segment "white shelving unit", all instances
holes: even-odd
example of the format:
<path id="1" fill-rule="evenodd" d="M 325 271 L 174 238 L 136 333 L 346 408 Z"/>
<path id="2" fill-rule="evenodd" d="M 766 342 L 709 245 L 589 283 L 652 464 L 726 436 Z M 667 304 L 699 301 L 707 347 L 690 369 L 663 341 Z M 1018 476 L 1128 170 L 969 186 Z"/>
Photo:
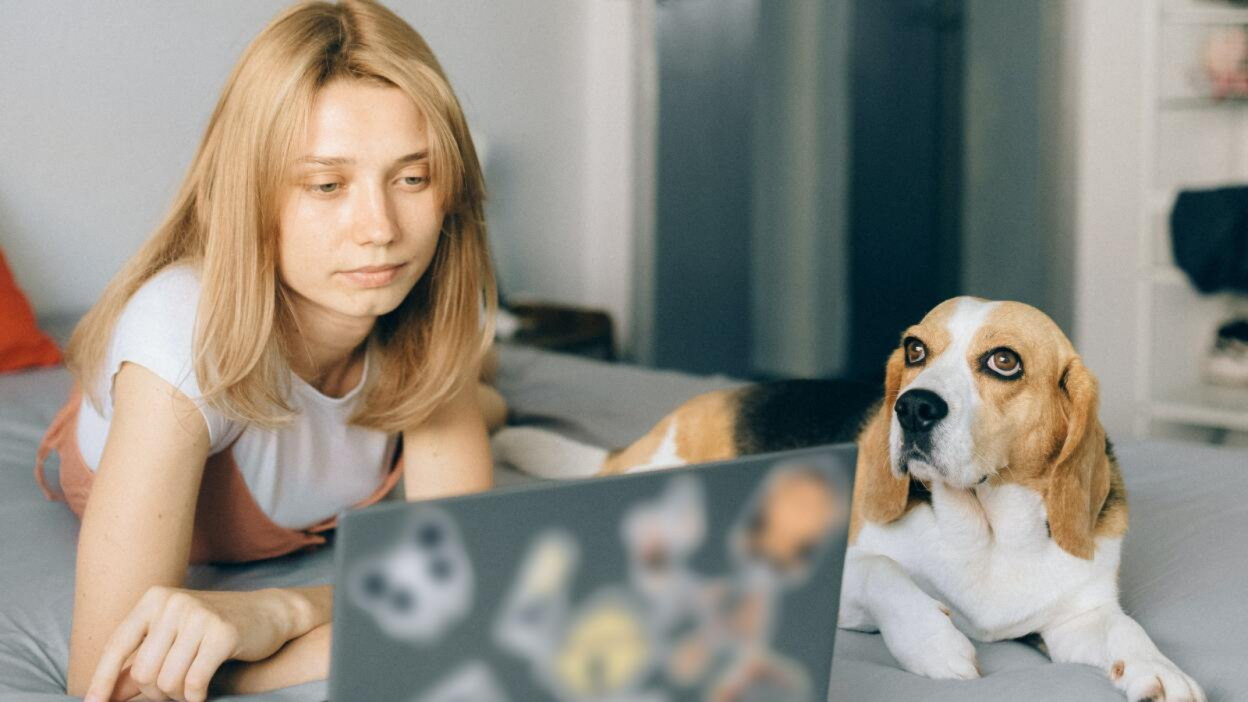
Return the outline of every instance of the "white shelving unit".
<path id="1" fill-rule="evenodd" d="M 1136 346 L 1135 431 L 1139 436 L 1189 436 L 1224 439 L 1232 432 L 1248 432 L 1248 389 L 1207 384 L 1202 378 L 1203 361 L 1218 325 L 1234 313 L 1248 314 L 1248 304 L 1243 297 L 1199 294 L 1174 264 L 1170 248 L 1169 215 L 1179 190 L 1248 182 L 1248 100 L 1211 100 L 1200 69 L 1201 48 L 1210 34 L 1224 26 L 1248 25 L 1248 7 L 1214 0 L 1149 0 L 1142 53 L 1143 163 L 1140 202 L 1145 204 L 1146 214 L 1140 218 L 1137 267 Z"/>

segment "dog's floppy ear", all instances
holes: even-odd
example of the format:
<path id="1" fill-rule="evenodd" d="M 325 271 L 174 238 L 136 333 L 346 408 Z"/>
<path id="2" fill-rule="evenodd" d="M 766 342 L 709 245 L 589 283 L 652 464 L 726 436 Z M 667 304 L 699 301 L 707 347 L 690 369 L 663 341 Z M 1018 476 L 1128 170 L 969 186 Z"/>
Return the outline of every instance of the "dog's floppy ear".
<path id="1" fill-rule="evenodd" d="M 898 349 L 892 354 L 887 365 L 884 400 L 859 437 L 855 489 L 855 502 L 866 520 L 878 523 L 886 523 L 896 520 L 904 513 L 909 494 L 909 476 L 894 476 L 890 454 L 889 434 L 893 408 L 899 394 L 903 364 L 902 350 Z"/>
<path id="2" fill-rule="evenodd" d="M 1109 460 L 1106 450 L 1106 435 L 1097 415 L 1098 403 L 1097 381 L 1077 356 L 1066 365 L 1059 383 L 1058 398 L 1066 424 L 1065 439 L 1057 459 L 1050 469 L 1045 499 L 1050 531 L 1055 542 L 1064 550 L 1080 558 L 1091 559 L 1094 553 L 1093 533 L 1097 518 L 1109 492 L 1110 482 Z"/>

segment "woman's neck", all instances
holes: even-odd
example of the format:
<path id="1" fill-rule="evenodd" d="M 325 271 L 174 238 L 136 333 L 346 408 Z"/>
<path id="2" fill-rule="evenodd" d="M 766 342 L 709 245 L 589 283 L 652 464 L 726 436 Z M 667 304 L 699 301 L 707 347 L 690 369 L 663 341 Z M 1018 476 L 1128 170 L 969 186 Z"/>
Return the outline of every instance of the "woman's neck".
<path id="1" fill-rule="evenodd" d="M 302 343 L 294 344 L 289 362 L 293 372 L 322 394 L 332 397 L 341 397 L 356 387 L 362 378 L 364 363 L 365 343 L 375 323 L 375 318 L 367 319 L 347 317 L 305 304 L 294 304 L 293 309 Z"/>

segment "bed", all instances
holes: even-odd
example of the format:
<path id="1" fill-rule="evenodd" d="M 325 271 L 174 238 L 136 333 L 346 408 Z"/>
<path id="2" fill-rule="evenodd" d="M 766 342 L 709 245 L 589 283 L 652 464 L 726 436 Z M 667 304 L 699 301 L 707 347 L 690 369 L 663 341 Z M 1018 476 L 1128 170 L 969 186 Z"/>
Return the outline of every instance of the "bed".
<path id="1" fill-rule="evenodd" d="M 1124 608 L 1139 620 L 1165 653 L 1205 686 L 1211 700 L 1248 700 L 1248 452 L 1176 443 L 1132 442 L 1118 441 L 1118 451 L 1130 496 L 1132 528 L 1125 545 L 1121 578 Z M 72 382 L 64 368 L 0 375 L 0 699 L 8 701 L 65 700 L 64 689 L 73 588 L 74 548 L 78 524 L 64 504 L 45 501 L 31 474 L 37 444 Z M 621 445 L 637 437 L 679 402 L 703 391 L 735 385 L 737 381 L 721 376 L 703 377 L 607 363 L 513 346 L 501 348 L 499 385 L 519 421 L 541 425 L 602 445 Z M 977 644 L 984 678 L 969 682 L 938 682 L 915 676 L 899 669 L 878 635 L 839 631 L 832 669 L 831 700 L 984 700 L 1121 701 L 1102 671 L 1080 665 L 1053 665 L 1035 648 L 1019 642 Z M 249 566 L 192 568 L 190 586 L 203 589 L 243 589 L 328 583 L 332 578 L 332 548 Z M 260 695 L 222 699 L 297 701 L 325 699 L 326 683 L 317 682 Z M 63 317 L 43 320 L 44 328 L 63 342 L 75 320 Z M 500 465 L 495 482 L 506 487 L 532 480 Z"/>

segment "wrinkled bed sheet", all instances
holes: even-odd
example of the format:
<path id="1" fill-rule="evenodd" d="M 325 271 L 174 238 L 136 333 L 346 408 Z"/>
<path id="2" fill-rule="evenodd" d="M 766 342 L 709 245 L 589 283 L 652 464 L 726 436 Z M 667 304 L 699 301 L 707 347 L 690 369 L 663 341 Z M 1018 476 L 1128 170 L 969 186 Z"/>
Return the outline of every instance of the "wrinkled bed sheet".
<path id="1" fill-rule="evenodd" d="M 1143 624 L 1165 653 L 1205 686 L 1211 700 L 1248 700 L 1248 468 L 1248 452 L 1184 444 L 1121 441 L 1117 447 L 1129 493 L 1132 527 L 1125 546 L 1122 576 L 1123 606 Z M 70 389 L 69 373 L 59 368 L 0 376 L 0 700 L 66 700 L 64 689 L 73 592 L 74 551 L 78 522 L 63 503 L 46 502 L 31 476 L 37 442 Z M 679 402 L 701 392 L 735 384 L 729 377 L 701 377 L 609 364 L 516 347 L 501 349 L 499 385 L 519 422 L 540 425 L 601 445 L 623 445 L 636 438 Z M 899 669 L 878 635 L 839 632 L 832 673 L 831 700 L 1090 701 L 1122 699 L 1100 671 L 1083 665 L 1052 665 L 1042 653 L 1022 643 L 977 644 L 984 678 L 969 682 L 940 682 L 917 677 Z M 202 589 L 246 589 L 326 583 L 332 579 L 332 548 L 250 566 L 192 568 L 189 584 Z M 325 699 L 326 685 L 319 681 L 265 694 L 227 699 L 297 701 Z M 63 341 L 74 319 L 44 319 L 45 328 Z M 496 482 L 503 487 L 531 480 L 499 465 Z"/>

